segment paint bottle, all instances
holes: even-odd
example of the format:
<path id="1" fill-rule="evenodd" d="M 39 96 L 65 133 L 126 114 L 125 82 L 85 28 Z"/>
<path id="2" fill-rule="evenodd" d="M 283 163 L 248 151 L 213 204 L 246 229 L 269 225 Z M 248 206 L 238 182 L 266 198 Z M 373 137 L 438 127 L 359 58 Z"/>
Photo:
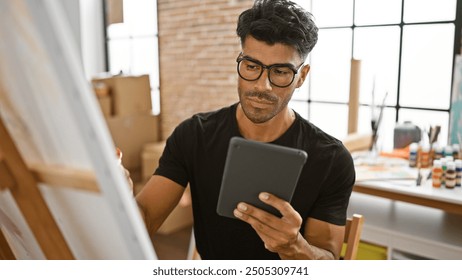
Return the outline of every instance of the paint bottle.
<path id="1" fill-rule="evenodd" d="M 439 145 L 436 143 L 435 144 L 434 149 L 434 153 L 433 160 L 438 160 L 442 158 L 443 156 L 443 148 Z"/>
<path id="2" fill-rule="evenodd" d="M 456 187 L 461 187 L 462 181 L 462 161 L 461 159 L 457 159 L 456 161 L 455 159 L 456 171 Z"/>
<path id="3" fill-rule="evenodd" d="M 456 166 L 454 161 L 449 161 L 447 164 L 447 168 L 445 176 L 445 184 L 446 188 L 451 189 L 452 189 L 455 187 L 456 183 Z"/>
<path id="4" fill-rule="evenodd" d="M 443 153 L 443 157 L 452 156 L 453 156 L 453 150 L 452 146 L 448 145 L 444 147 Z"/>
<path id="5" fill-rule="evenodd" d="M 409 147 L 409 166 L 411 167 L 415 167 L 417 166 L 418 156 L 418 144 L 416 143 L 411 143 Z"/>
<path id="6" fill-rule="evenodd" d="M 442 174 L 443 172 L 441 162 L 440 160 L 435 160 L 433 161 L 432 176 L 432 186 L 435 188 L 440 188 L 442 183 L 441 180 Z"/>
<path id="7" fill-rule="evenodd" d="M 430 146 L 428 145 L 423 145 L 421 149 L 419 157 L 420 167 L 424 168 L 428 168 L 430 165 Z"/>
<path id="8" fill-rule="evenodd" d="M 445 174 L 447 167 L 447 158 L 444 158 L 444 157 L 440 159 L 442 169 L 441 182 L 442 185 L 445 185 Z"/>
<path id="9" fill-rule="evenodd" d="M 460 145 L 458 144 L 453 144 L 452 146 L 453 152 L 453 156 L 455 160 L 462 159 L 461 156 Z"/>

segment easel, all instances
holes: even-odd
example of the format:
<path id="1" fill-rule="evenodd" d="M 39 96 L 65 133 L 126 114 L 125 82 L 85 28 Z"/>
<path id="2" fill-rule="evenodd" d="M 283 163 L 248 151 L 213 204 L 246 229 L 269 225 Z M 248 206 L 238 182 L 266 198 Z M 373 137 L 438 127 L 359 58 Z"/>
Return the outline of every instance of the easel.
<path id="1" fill-rule="evenodd" d="M 84 171 L 64 169 L 60 167 L 42 166 L 28 167 L 19 152 L 7 130 L 7 129 L 0 117 L 0 191 L 9 190 L 47 259 L 75 259 L 49 209 L 38 187 L 38 183 L 45 183 L 52 186 L 60 186 L 73 187 L 83 189 L 90 191 L 99 191 L 94 174 Z M 3 233 L 0 230 L 0 259 L 15 259 L 14 255 Z"/>
<path id="2" fill-rule="evenodd" d="M 0 45 L 0 109 L 1 113 L 0 134 L 0 218 L 2 236 L 0 236 L 0 252 L 8 258 L 13 255 L 19 259 L 157 259 L 156 254 L 124 175 L 114 154 L 114 143 L 83 70 L 79 49 L 70 25 L 64 14 L 63 1 L 31 0 L 12 1 L 0 1 L 0 34 L 2 38 Z"/>

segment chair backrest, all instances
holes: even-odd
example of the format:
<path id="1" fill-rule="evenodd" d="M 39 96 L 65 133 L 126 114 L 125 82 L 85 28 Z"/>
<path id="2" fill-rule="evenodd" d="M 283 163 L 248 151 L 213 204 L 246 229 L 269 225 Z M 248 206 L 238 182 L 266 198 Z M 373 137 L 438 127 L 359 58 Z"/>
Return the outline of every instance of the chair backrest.
<path id="1" fill-rule="evenodd" d="M 344 260 L 352 260 L 356 259 L 357 254 L 360 241 L 361 237 L 362 229 L 364 221 L 364 217 L 359 214 L 354 214 L 352 217 L 347 219 L 345 230 L 344 243 L 346 244 L 346 248 L 345 253 L 343 257 Z"/>

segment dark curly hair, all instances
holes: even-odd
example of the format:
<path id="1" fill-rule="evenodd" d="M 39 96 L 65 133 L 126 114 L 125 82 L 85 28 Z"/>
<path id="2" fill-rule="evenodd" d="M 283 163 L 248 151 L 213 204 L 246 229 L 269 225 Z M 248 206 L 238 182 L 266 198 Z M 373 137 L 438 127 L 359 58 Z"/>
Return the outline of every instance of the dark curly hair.
<path id="1" fill-rule="evenodd" d="M 236 31 L 243 45 L 247 36 L 250 35 L 256 39 L 272 45 L 276 43 L 280 43 L 294 47 L 304 60 L 316 44 L 318 37 L 318 29 L 313 20 L 312 14 L 293 2 L 285 0 L 256 0 L 253 7 L 241 13 L 239 17 Z"/>

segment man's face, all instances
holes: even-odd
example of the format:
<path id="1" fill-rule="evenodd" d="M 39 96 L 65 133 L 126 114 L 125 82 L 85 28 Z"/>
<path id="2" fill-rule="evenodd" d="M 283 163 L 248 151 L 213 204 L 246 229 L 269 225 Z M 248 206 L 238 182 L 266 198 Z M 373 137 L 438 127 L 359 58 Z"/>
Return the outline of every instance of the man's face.
<path id="1" fill-rule="evenodd" d="M 305 65 L 300 68 L 293 81 L 289 86 L 281 88 L 271 84 L 268 78 L 268 70 L 265 69 L 259 79 L 252 81 L 247 81 L 241 78 L 238 79 L 238 92 L 241 106 L 247 118 L 254 123 L 262 123 L 267 122 L 283 110 L 288 104 L 295 89 L 301 86 L 309 70 L 309 66 Z M 303 62 L 298 53 L 293 47 L 278 43 L 273 45 L 269 45 L 248 35 L 242 49 L 242 55 L 265 65 L 282 64 L 291 64 L 296 70 Z"/>

